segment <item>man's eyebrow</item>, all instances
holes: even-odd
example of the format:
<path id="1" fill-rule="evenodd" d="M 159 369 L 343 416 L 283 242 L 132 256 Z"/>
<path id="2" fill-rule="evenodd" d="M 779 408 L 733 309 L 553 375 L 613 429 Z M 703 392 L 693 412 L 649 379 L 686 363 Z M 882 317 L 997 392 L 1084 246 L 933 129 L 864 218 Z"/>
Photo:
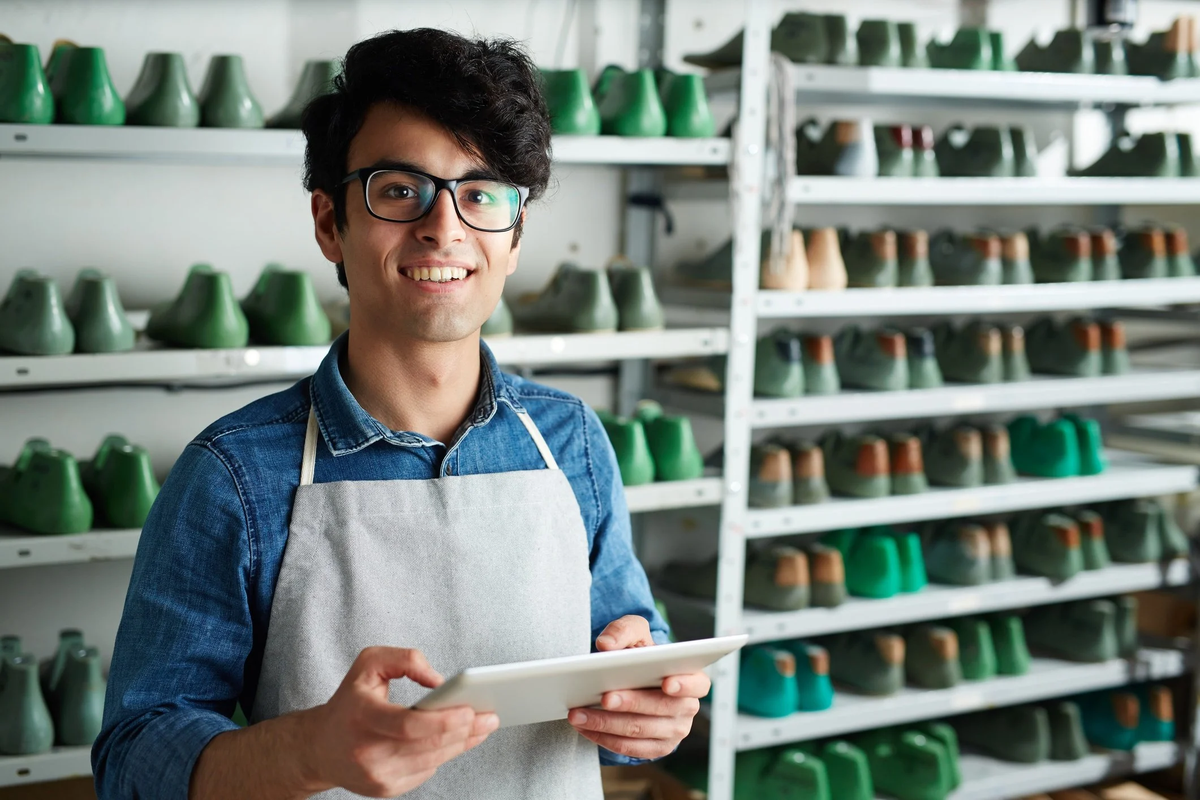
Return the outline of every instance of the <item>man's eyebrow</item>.
<path id="1" fill-rule="evenodd" d="M 388 169 L 415 172 L 426 174 L 426 170 L 415 164 L 407 161 L 388 159 L 382 159 L 367 167 L 371 169 Z M 459 180 L 500 180 L 494 171 L 481 167 L 476 167 L 459 176 Z"/>

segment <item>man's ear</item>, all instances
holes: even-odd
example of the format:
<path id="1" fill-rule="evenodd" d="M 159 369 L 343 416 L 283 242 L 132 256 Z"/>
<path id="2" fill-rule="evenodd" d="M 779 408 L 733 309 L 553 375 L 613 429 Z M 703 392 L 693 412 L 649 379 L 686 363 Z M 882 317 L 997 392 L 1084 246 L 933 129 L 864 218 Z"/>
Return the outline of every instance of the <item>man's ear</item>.
<path id="1" fill-rule="evenodd" d="M 517 267 L 522 243 L 524 239 L 524 228 L 526 220 L 526 209 L 522 208 L 521 213 L 520 226 L 522 230 L 522 235 L 518 241 L 512 246 L 510 253 L 510 257 L 505 275 L 511 276 L 516 271 Z"/>
<path id="2" fill-rule="evenodd" d="M 341 236 L 337 228 L 336 216 L 332 197 L 324 191 L 319 189 L 312 192 L 310 204 L 314 222 L 314 232 L 316 241 L 326 259 L 332 263 L 343 263 Z"/>

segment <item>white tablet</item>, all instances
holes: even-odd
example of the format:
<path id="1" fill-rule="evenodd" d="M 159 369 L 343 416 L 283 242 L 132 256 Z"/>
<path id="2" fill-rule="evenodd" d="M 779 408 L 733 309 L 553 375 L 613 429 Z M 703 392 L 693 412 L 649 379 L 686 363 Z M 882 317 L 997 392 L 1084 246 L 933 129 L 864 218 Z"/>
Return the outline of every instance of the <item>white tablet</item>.
<path id="1" fill-rule="evenodd" d="M 416 704 L 417 709 L 432 710 L 467 705 L 479 712 L 496 712 L 501 726 L 505 727 L 565 719 L 570 708 L 599 706 L 603 693 L 610 691 L 658 687 L 667 676 L 697 672 L 744 645 L 749 637 L 743 634 L 732 636 L 542 660 L 469 668 L 451 678 Z"/>

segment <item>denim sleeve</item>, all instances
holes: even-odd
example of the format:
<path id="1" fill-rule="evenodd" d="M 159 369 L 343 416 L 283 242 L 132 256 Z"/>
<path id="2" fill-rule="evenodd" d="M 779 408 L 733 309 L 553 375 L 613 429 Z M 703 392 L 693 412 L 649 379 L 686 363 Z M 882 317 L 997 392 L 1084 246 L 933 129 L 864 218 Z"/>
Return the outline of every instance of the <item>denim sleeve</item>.
<path id="1" fill-rule="evenodd" d="M 243 666 L 253 640 L 249 598 L 251 563 L 247 518 L 235 480 L 223 459 L 205 445 L 192 442 L 174 465 L 144 525 L 111 663 L 101 732 L 91 751 L 96 790 L 100 800 L 139 798 L 187 800 L 191 774 L 199 754 L 215 735 L 238 728 L 229 718 L 243 683 Z"/>
<path id="2" fill-rule="evenodd" d="M 591 554 L 592 643 L 610 622 L 626 615 L 642 615 L 649 623 L 652 637 L 657 644 L 668 643 L 670 634 L 668 626 L 655 607 L 654 600 L 644 569 L 633 551 L 630 516 L 615 454 L 598 418 L 591 409 L 585 409 L 585 425 L 588 449 L 593 467 L 593 476 L 600 501 L 597 527 L 593 537 Z M 617 754 L 600 748 L 600 764 L 611 766 L 645 763 L 645 760 Z"/>

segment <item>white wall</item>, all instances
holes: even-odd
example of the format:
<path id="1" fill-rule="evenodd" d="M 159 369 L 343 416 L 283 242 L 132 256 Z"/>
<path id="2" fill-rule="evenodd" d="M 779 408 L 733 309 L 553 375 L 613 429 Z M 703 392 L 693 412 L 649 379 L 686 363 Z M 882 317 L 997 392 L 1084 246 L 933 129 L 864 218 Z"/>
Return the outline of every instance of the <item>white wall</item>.
<path id="1" fill-rule="evenodd" d="M 0 287 L 7 285 L 16 269 L 32 266 L 68 283 L 83 266 L 98 266 L 117 277 L 127 308 L 142 308 L 175 294 L 190 264 L 203 260 L 231 273 L 238 293 L 247 291 L 262 264 L 272 260 L 311 271 L 326 299 L 338 295 L 332 267 L 324 262 L 312 241 L 308 204 L 295 167 L 194 166 L 52 161 L 0 158 Z M 612 61 L 630 68 L 636 61 L 637 0 L 403 0 L 0 0 L 0 29 L 16 41 L 35 42 L 45 55 L 58 37 L 105 48 L 115 84 L 123 95 L 132 85 L 147 50 L 182 51 L 196 89 L 212 53 L 242 53 L 252 87 L 268 114 L 285 104 L 305 59 L 338 56 L 353 42 L 383 29 L 426 25 L 522 39 L 540 65 L 596 69 Z M 7 394 L 0 397 L 0 464 L 11 460 L 26 437 L 41 435 L 85 458 L 108 432 L 121 432 L 149 447 L 162 474 L 191 436 L 217 417 L 276 387 L 257 386 L 236 389 L 167 392 L 161 389 L 123 389 Z M 547 197 L 532 208 L 520 268 L 510 281 L 510 295 L 539 288 L 562 259 L 600 266 L 619 248 L 621 175 L 614 169 L 563 167 Z M 0 571 L 0 632 L 18 632 L 38 654 L 48 654 L 60 625 L 80 625 L 108 656 L 130 564 L 119 563 Z M 1076 209 L 807 209 L 799 210 L 803 222 L 974 227 L 978 224 L 1018 226 L 1080 217 Z M 740 27 L 741 5 L 733 0 L 676 0 L 667 4 L 665 60 L 669 67 L 686 69 L 681 56 L 720 45 Z M 719 200 L 674 200 L 677 233 L 658 242 L 658 267 L 714 249 L 729 234 L 728 203 Z M 951 34 L 957 22 L 956 0 L 813 0 L 780 4 L 780 8 L 840 11 L 857 19 L 882 16 L 916 21 L 922 36 Z M 1067 0 L 992 0 L 992 23 L 1005 31 L 1007 47 L 1014 53 L 1036 32 L 1045 37 L 1066 23 Z M 933 123 L 1007 121 L 1009 114 L 901 109 L 881 109 L 879 119 Z M 1194 11 L 1193 2 L 1146 0 L 1141 33 L 1165 27 L 1176 13 Z M 605 403 L 608 387 L 604 381 L 565 379 L 556 383 L 582 392 L 590 402 Z M 1063 116 L 1036 119 L 1039 141 L 1071 124 Z M 838 113 L 837 107 L 800 109 L 800 117 Z M 571 4 L 577 9 L 562 39 L 564 17 Z M 1163 210 L 1158 216 L 1191 222 L 1174 211 Z"/>

